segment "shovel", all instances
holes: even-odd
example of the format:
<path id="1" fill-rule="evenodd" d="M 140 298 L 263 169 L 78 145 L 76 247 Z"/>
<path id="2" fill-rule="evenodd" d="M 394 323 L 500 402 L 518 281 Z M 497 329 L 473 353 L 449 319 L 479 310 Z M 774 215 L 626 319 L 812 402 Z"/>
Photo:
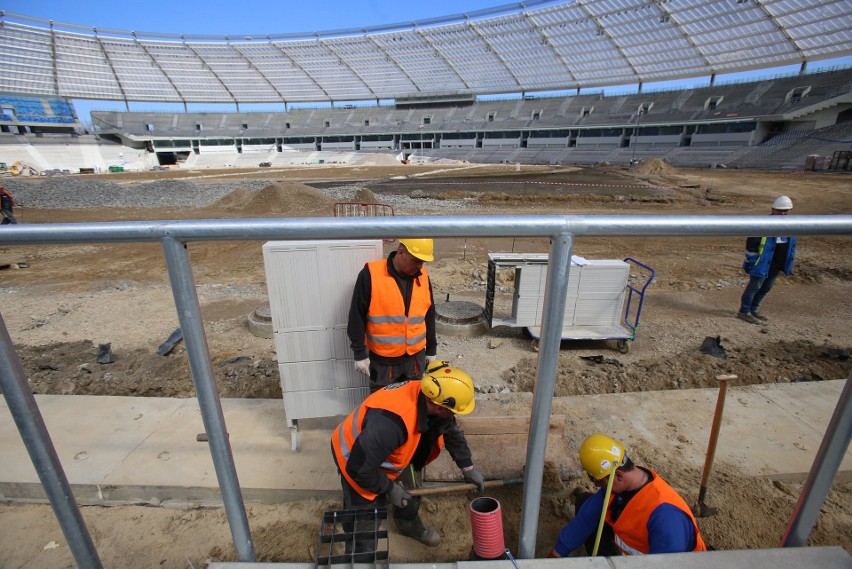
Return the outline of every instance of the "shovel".
<path id="1" fill-rule="evenodd" d="M 714 515 L 718 512 L 718 508 L 709 506 L 705 502 L 708 480 L 712 468 L 721 421 L 723 412 L 728 380 L 737 379 L 737 375 L 717 375 L 716 378 L 719 382 L 719 392 L 712 425 L 701 483 L 699 493 L 697 505 L 692 508 L 693 515 L 698 518 L 703 517 L 708 517 Z"/>

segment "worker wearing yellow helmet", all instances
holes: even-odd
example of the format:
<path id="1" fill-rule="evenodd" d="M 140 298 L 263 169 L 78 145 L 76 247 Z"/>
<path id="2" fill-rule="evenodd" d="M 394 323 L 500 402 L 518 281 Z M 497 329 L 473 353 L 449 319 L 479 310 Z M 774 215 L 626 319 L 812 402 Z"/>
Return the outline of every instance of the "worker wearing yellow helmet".
<path id="1" fill-rule="evenodd" d="M 436 530 L 425 524 L 419 515 L 419 498 L 414 497 L 399 483 L 405 475 L 414 475 L 438 456 L 444 445 L 467 481 L 477 485 L 480 492 L 484 489 L 484 476 L 474 467 L 470 449 L 463 433 L 456 424 L 455 415 L 471 414 L 475 406 L 473 380 L 467 373 L 445 361 L 436 361 L 431 363 L 423 379 L 394 383 L 374 392 L 335 429 L 331 439 L 333 456 L 341 477 L 345 509 L 372 508 L 386 500 L 394 505 L 393 516 L 398 531 L 431 547 L 440 545 L 441 537 Z"/>
<path id="2" fill-rule="evenodd" d="M 576 516 L 562 529 L 549 557 L 565 557 L 584 544 L 588 555 L 624 555 L 705 551 L 706 547 L 690 508 L 674 489 L 653 470 L 635 465 L 627 456 L 623 444 L 606 435 L 597 433 L 589 436 L 582 443 L 579 452 L 580 461 L 591 481 L 599 490 L 595 493 L 581 493 L 575 501 Z M 605 522 L 602 533 L 597 532 L 602 518 Z"/>
<path id="3" fill-rule="evenodd" d="M 397 248 L 387 258 L 367 263 L 358 275 L 352 294 L 347 329 L 357 371 L 369 377 L 371 392 L 399 380 L 422 378 L 428 362 L 435 360 L 437 351 L 434 302 L 431 283 L 423 263 L 435 260 L 433 239 L 401 239 Z"/>

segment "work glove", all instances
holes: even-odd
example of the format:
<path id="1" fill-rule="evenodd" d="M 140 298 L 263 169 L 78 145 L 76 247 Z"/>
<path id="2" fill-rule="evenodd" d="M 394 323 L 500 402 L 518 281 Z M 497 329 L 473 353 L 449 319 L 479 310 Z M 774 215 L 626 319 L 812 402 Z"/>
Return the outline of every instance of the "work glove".
<path id="1" fill-rule="evenodd" d="M 427 366 L 437 359 L 437 355 L 426 355 L 425 360 L 427 364 Z"/>
<path id="2" fill-rule="evenodd" d="M 369 377 L 370 373 L 370 362 L 369 357 L 361 360 L 357 360 L 354 362 L 355 368 L 358 372 L 364 375 Z"/>
<path id="3" fill-rule="evenodd" d="M 397 508 L 402 509 L 406 508 L 413 498 L 400 484 L 392 483 L 389 490 L 386 493 L 386 495 L 393 505 Z"/>
<path id="4" fill-rule="evenodd" d="M 474 484 L 478 486 L 477 493 L 483 493 L 485 489 L 484 483 L 485 483 L 484 477 L 482 473 L 476 469 L 470 469 L 472 470 L 463 471 L 463 476 L 465 481 Z"/>

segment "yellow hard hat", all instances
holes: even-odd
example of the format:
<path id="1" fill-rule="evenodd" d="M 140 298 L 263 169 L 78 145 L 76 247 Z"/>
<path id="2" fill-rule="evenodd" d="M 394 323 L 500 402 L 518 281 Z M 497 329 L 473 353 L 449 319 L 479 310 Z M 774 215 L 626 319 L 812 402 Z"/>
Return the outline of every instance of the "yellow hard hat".
<path id="1" fill-rule="evenodd" d="M 433 239 L 400 239 L 400 244 L 404 245 L 409 253 L 421 260 L 426 262 L 430 262 L 434 260 L 433 249 L 434 251 Z"/>
<path id="2" fill-rule="evenodd" d="M 611 474 L 613 470 L 626 462 L 626 456 L 623 445 L 619 442 L 604 434 L 596 433 L 587 437 L 580 446 L 579 455 L 582 466 L 590 476 L 596 480 L 600 480 Z"/>
<path id="3" fill-rule="evenodd" d="M 450 366 L 448 361 L 435 360 L 427 366 L 427 371 L 421 382 L 421 392 L 433 403 L 451 410 L 456 414 L 463 415 L 471 413 L 475 408 L 474 393 L 474 384 L 472 378 L 464 371 Z"/>

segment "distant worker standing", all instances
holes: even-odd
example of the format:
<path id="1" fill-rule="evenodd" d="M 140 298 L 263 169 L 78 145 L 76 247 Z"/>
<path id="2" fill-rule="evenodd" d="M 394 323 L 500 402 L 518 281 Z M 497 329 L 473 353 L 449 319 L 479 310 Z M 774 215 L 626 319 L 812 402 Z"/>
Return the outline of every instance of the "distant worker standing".
<path id="1" fill-rule="evenodd" d="M 388 258 L 367 263 L 358 275 L 352 294 L 347 330 L 354 356 L 356 370 L 370 378 L 371 391 L 375 391 L 389 384 L 406 379 L 421 379 L 428 364 L 435 359 L 437 350 L 434 302 L 430 279 L 423 264 L 434 260 L 433 239 L 401 239 L 397 250 L 390 253 Z"/>
<path id="2" fill-rule="evenodd" d="M 796 237 L 748 237 L 746 243 L 745 260 L 742 267 L 751 277 L 741 298 L 741 304 L 737 318 L 753 324 L 760 324 L 769 320 L 759 310 L 762 301 L 772 288 L 780 272 L 788 276 L 791 272 L 795 255 Z M 780 196 L 773 201 L 771 215 L 787 215 L 793 208 L 793 203 L 788 196 Z"/>
<path id="3" fill-rule="evenodd" d="M 2 221 L 0 221 L 0 225 L 11 224 L 16 224 L 18 223 L 13 214 L 13 209 L 16 204 L 10 193 L 6 190 L 4 185 L 0 183 L 0 213 L 2 213 Z"/>
<path id="4" fill-rule="evenodd" d="M 637 466 L 626 455 L 623 445 L 609 436 L 600 433 L 591 435 L 584 440 L 579 451 L 580 462 L 599 492 L 579 494 L 576 501 L 576 516 L 561 531 L 556 544 L 548 557 L 565 557 L 585 543 L 587 555 L 592 555 L 601 517 L 605 514 L 605 522 L 597 553 L 605 556 L 705 551 L 706 547 L 690 508 L 674 489 L 653 470 Z M 606 490 L 610 483 L 612 488 L 608 503 L 604 509 Z"/>
<path id="5" fill-rule="evenodd" d="M 345 509 L 371 508 L 384 503 L 383 496 L 394 506 L 393 517 L 399 532 L 432 547 L 439 546 L 441 535 L 423 522 L 419 515 L 420 498 L 412 496 L 400 482 L 417 480 L 424 466 L 435 459 L 445 445 L 466 481 L 477 485 L 479 493 L 484 490 L 484 477 L 474 466 L 467 441 L 454 416 L 470 414 L 475 406 L 473 380 L 465 371 L 450 366 L 448 361 L 436 361 L 431 364 L 423 379 L 394 383 L 373 393 L 336 428 L 331 438 L 333 456 L 341 478 Z M 356 543 L 356 552 L 364 549 Z"/>

